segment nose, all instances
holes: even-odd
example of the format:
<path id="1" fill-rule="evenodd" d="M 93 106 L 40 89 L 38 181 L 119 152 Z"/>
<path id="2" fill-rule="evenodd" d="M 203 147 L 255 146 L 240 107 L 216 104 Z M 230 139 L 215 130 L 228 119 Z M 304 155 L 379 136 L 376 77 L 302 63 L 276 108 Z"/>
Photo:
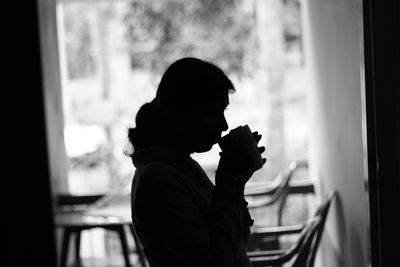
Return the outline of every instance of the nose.
<path id="1" fill-rule="evenodd" d="M 228 130 L 229 127 L 226 119 L 224 114 L 223 113 L 221 120 L 221 127 L 222 131 L 224 131 Z"/>

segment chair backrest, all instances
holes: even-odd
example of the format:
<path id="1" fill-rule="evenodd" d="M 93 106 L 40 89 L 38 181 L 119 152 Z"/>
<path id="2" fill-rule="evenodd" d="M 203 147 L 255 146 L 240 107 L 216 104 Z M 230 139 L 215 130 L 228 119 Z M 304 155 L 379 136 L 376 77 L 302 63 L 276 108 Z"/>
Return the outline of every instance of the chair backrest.
<path id="1" fill-rule="evenodd" d="M 285 206 L 287 197 L 290 189 L 289 185 L 292 178 L 298 169 L 303 168 L 308 168 L 308 162 L 304 160 L 297 160 L 299 161 L 294 161 L 289 164 L 287 168 L 280 172 L 278 176 L 274 181 L 272 187 L 274 188 L 268 192 L 273 194 L 265 201 L 257 201 L 257 204 L 253 205 L 249 205 L 249 209 L 256 209 L 272 205 L 277 205 L 278 209 L 277 210 L 278 214 L 277 215 L 277 226 L 282 226 L 282 218 L 283 210 Z M 262 197 L 262 195 L 258 195 Z"/>
<path id="2" fill-rule="evenodd" d="M 307 161 L 294 161 L 289 165 L 287 169 L 284 170 L 283 174 L 283 178 L 272 198 L 279 198 L 277 223 L 278 227 L 282 225 L 282 218 L 284 206 L 285 206 L 287 197 L 289 193 L 289 186 L 290 182 L 296 171 L 300 168 L 305 168 L 309 167 Z"/>
<path id="3" fill-rule="evenodd" d="M 298 255 L 292 267 L 312 267 L 314 264 L 315 258 L 319 245 L 323 232 L 326 220 L 329 210 L 331 203 L 338 193 L 332 190 L 324 202 L 319 206 L 314 216 L 309 219 L 315 222 L 308 230 L 306 235 L 305 233 L 303 240 L 299 240 L 299 246 Z"/>

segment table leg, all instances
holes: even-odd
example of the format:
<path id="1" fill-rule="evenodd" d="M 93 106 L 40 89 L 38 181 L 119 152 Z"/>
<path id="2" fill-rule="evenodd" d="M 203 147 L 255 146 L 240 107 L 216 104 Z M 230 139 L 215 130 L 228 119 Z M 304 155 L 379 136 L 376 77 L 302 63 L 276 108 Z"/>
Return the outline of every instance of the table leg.
<path id="1" fill-rule="evenodd" d="M 75 232 L 75 261 L 77 266 L 81 266 L 80 250 L 81 238 L 81 231 L 79 230 Z"/>
<path id="2" fill-rule="evenodd" d="M 70 238 L 71 234 L 71 230 L 67 228 L 64 228 L 62 243 L 62 246 L 60 264 L 61 267 L 66 267 L 67 265 L 69 245 Z"/>

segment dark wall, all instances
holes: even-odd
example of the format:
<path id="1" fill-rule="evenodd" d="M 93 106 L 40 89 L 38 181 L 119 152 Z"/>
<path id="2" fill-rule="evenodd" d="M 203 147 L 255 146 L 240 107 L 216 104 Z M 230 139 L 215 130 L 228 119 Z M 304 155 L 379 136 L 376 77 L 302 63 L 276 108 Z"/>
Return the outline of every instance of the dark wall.
<path id="1" fill-rule="evenodd" d="M 371 232 L 372 262 L 373 266 L 392 266 L 394 262 L 398 262 L 398 246 L 394 245 L 398 243 L 400 236 L 400 230 L 397 217 L 400 210 L 400 31 L 400 2 L 396 0 L 381 1 L 375 0 L 364 0 L 365 58 L 366 82 L 366 89 L 367 127 L 369 174 Z"/>
<path id="2" fill-rule="evenodd" d="M 56 266 L 56 254 L 52 210 L 52 201 L 48 163 L 43 96 L 43 83 L 42 79 L 38 28 L 37 1 L 7 1 L 8 6 L 2 8 L 2 58 L 1 103 L 5 110 L 1 121 L 3 133 L 6 133 L 2 140 L 2 168 L 0 189 L 1 201 L 0 215 L 1 213 L 0 266 Z"/>

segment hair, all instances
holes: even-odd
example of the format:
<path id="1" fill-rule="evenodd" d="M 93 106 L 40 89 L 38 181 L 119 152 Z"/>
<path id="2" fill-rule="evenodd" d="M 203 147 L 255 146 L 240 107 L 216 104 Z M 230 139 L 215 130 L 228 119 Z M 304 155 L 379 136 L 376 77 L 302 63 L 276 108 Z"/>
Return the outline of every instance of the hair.
<path id="1" fill-rule="evenodd" d="M 173 135 L 167 130 L 168 128 L 165 118 L 175 119 L 179 116 L 184 115 L 206 103 L 220 94 L 234 92 L 235 90 L 233 83 L 220 68 L 213 64 L 196 58 L 183 58 L 176 61 L 169 66 L 163 75 L 157 89 L 156 97 L 152 101 L 141 106 L 136 115 L 136 128 L 128 128 L 128 139 L 133 149 L 130 153 L 124 152 L 129 156 L 133 156 L 133 150 L 162 145 L 164 141 L 173 139 Z"/>

